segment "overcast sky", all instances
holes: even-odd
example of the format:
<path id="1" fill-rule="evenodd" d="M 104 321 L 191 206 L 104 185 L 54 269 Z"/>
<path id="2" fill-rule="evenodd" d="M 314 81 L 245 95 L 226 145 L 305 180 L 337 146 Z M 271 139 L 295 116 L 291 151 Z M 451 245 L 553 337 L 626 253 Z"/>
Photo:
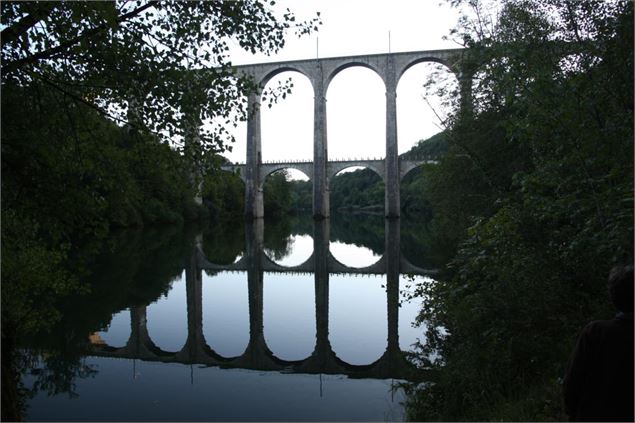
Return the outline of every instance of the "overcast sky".
<path id="1" fill-rule="evenodd" d="M 394 52 L 428 50 L 459 47 L 456 43 L 442 39 L 457 22 L 459 12 L 441 0 L 307 0 L 299 1 L 279 0 L 273 8 L 277 11 L 292 10 L 298 19 L 309 19 L 319 10 L 323 23 L 316 34 L 299 39 L 290 33 L 285 48 L 274 56 L 253 55 L 236 47 L 231 50 L 231 59 L 234 65 L 279 61 L 329 57 L 382 53 L 388 52 L 390 30 L 390 50 Z M 381 78 L 371 70 L 354 66 L 343 71 L 334 78 L 327 91 L 327 130 L 329 159 L 385 157 L 385 89 Z M 261 116 L 263 161 L 282 160 L 313 159 L 313 92 L 309 80 L 296 72 L 285 72 L 272 79 L 269 84 L 292 77 L 294 84 L 293 94 L 270 109 L 263 107 Z M 400 80 L 397 90 L 398 138 L 400 153 L 408 150 L 420 139 L 425 139 L 440 131 L 439 122 L 428 103 L 432 104 L 438 113 L 443 114 L 436 98 L 423 99 L 423 85 L 434 64 L 419 64 L 409 69 Z M 234 130 L 237 141 L 232 151 L 224 154 L 234 162 L 244 162 L 246 153 L 246 124 Z"/>

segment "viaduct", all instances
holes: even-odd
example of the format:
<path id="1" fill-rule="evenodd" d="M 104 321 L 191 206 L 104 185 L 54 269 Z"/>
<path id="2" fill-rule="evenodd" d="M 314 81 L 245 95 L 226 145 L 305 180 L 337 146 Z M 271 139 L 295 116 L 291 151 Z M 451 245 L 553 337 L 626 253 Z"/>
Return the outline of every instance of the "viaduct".
<path id="1" fill-rule="evenodd" d="M 403 161 L 398 157 L 396 90 L 399 79 L 410 66 L 424 62 L 440 63 L 450 69 L 456 76 L 460 87 L 462 108 L 467 108 L 471 102 L 472 67 L 466 58 L 467 50 L 463 49 L 438 50 L 392 53 L 315 59 L 237 66 L 236 71 L 252 78 L 260 88 L 248 96 L 250 114 L 247 123 L 247 147 L 246 162 L 241 165 L 225 166 L 224 170 L 237 171 L 245 183 L 245 217 L 250 218 L 259 218 L 264 216 L 262 185 L 266 176 L 270 173 L 283 168 L 295 168 L 306 174 L 313 181 L 313 217 L 319 219 L 329 217 L 329 179 L 342 169 L 353 166 L 368 167 L 378 173 L 385 183 L 385 216 L 391 218 L 400 217 L 399 187 L 401 178 L 413 168 L 431 160 Z M 330 162 L 328 156 L 326 109 L 326 92 L 331 81 L 341 71 L 352 66 L 361 66 L 371 69 L 381 77 L 386 89 L 386 157 L 381 160 L 346 161 Z M 261 134 L 259 106 L 263 87 L 276 75 L 288 71 L 299 72 L 308 78 L 313 87 L 314 97 L 313 162 L 289 163 L 263 163 L 261 156 Z"/>

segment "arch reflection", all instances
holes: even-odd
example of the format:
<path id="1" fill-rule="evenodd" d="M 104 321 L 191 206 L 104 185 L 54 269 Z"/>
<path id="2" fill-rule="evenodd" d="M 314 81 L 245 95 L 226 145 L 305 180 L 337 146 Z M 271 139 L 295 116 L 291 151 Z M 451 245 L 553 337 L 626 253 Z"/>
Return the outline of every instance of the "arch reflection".
<path id="1" fill-rule="evenodd" d="M 263 252 L 263 221 L 246 222 L 245 255 L 238 263 L 219 265 L 209 262 L 201 251 L 201 239 L 192 248 L 185 272 L 187 320 L 187 337 L 184 346 L 177 352 L 168 352 L 158 347 L 148 333 L 147 326 L 150 319 L 146 312 L 147 306 L 131 307 L 131 335 L 124 348 L 117 348 L 101 344 L 94 344 L 91 352 L 96 355 L 133 358 L 151 361 L 190 363 L 236 368 L 306 373 L 346 374 L 352 377 L 391 378 L 408 379 L 413 369 L 406 359 L 399 346 L 399 272 L 426 274 L 425 270 L 409 266 L 401 257 L 399 251 L 399 221 L 386 220 L 385 237 L 386 253 L 376 266 L 362 269 L 350 269 L 334 263 L 328 249 L 330 238 L 330 222 L 326 220 L 315 222 L 313 228 L 314 247 L 311 259 L 301 267 L 281 269 L 269 262 Z M 386 299 L 384 309 L 386 313 L 386 337 L 385 348 L 377 359 L 367 364 L 351 364 L 336 355 L 329 340 L 330 326 L 329 300 L 330 296 L 330 275 L 339 273 L 363 276 L 369 274 L 380 275 L 385 284 Z M 265 339 L 264 322 L 264 272 L 295 272 L 306 273 L 312 281 L 314 296 L 314 347 L 305 358 L 290 357 L 286 359 L 275 356 Z M 241 356 L 224 357 L 209 344 L 203 335 L 202 270 L 218 271 L 222 270 L 247 272 L 247 298 L 249 314 L 249 340 Z"/>

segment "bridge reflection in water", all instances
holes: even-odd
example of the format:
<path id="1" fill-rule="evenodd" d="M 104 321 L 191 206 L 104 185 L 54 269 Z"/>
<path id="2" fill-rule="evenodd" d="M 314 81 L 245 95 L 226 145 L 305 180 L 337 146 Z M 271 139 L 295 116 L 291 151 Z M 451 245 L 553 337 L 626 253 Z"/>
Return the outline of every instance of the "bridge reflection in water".
<path id="1" fill-rule="evenodd" d="M 314 249 L 310 258 L 298 266 L 284 267 L 270 260 L 264 252 L 264 224 L 261 218 L 245 224 L 246 252 L 238 262 L 226 266 L 211 263 L 202 251 L 202 241 L 200 236 L 192 250 L 185 270 L 187 311 L 187 339 L 181 351 L 171 352 L 160 349 L 150 337 L 147 326 L 146 306 L 131 307 L 131 334 L 125 346 L 120 348 L 110 346 L 101 341 L 93 340 L 90 354 L 95 356 L 114 357 L 171 363 L 195 364 L 233 368 L 313 374 L 343 374 L 353 378 L 398 379 L 411 379 L 414 369 L 399 347 L 398 318 L 399 308 L 399 274 L 429 275 L 435 271 L 415 267 L 400 255 L 400 220 L 385 220 L 385 254 L 377 263 L 364 268 L 350 268 L 337 261 L 329 252 L 330 224 L 328 219 L 314 222 Z M 375 362 L 365 365 L 355 365 L 344 362 L 332 350 L 329 339 L 329 274 L 370 274 L 385 275 L 386 281 L 388 337 L 385 352 Z M 312 354 L 304 360 L 284 360 L 275 356 L 265 342 L 263 323 L 263 275 L 265 271 L 290 273 L 309 272 L 315 275 L 316 342 Z M 234 357 L 224 357 L 214 351 L 207 343 L 203 334 L 202 269 L 217 271 L 246 271 L 248 276 L 249 328 L 249 342 L 242 355 Z"/>

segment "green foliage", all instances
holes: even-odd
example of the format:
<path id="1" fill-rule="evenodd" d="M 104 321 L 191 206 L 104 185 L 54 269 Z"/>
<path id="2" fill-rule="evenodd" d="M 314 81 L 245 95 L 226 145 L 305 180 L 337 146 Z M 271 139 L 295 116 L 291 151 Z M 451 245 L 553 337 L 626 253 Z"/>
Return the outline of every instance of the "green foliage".
<path id="1" fill-rule="evenodd" d="M 290 201 L 296 211 L 300 212 L 305 211 L 311 212 L 312 208 L 313 194 L 313 183 L 309 180 L 304 181 L 302 180 L 292 180 L 288 182 L 291 184 L 291 199 Z"/>
<path id="2" fill-rule="evenodd" d="M 182 115 L 200 111 L 200 117 L 229 116 L 231 111 L 239 111 L 236 119 L 244 118 L 246 110 L 240 97 L 254 88 L 250 80 L 233 75 L 226 54 L 229 36 L 247 50 L 271 53 L 284 46 L 284 33 L 293 28 L 299 34 L 309 33 L 319 21 L 297 22 L 290 11 L 279 18 L 260 1 L 172 2 L 141 1 L 117 3 L 31 2 L 3 2 L 0 8 L 2 16 L 2 185 L 3 245 L 3 289 L 17 295 L 3 295 L 3 308 L 10 310 L 33 302 L 29 290 L 18 285 L 31 253 L 33 261 L 46 261 L 50 275 L 57 275 L 56 268 L 64 263 L 68 249 L 73 256 L 88 243 L 105 236 L 111 228 L 151 224 L 176 223 L 197 218 L 203 212 L 193 203 L 192 154 L 180 155 L 161 140 L 180 141 L 188 127 L 181 122 Z M 222 149 L 224 129 L 201 133 L 201 147 L 194 154 Z M 225 193 L 222 202 L 216 201 L 214 190 L 209 190 L 215 203 L 238 208 L 241 204 L 234 204 L 238 188 L 234 182 L 233 192 Z M 211 71 L 189 72 L 192 68 L 207 68 Z M 122 128 L 112 121 L 130 123 Z M 14 228 L 27 224 L 24 232 Z M 45 282 L 33 280 L 35 285 Z"/>
<path id="3" fill-rule="evenodd" d="M 14 371 L 29 369 L 34 382 L 21 394 L 31 396 L 40 390 L 52 395 L 66 394 L 72 397 L 76 396 L 77 379 L 92 377 L 100 369 L 86 365 L 84 357 L 89 346 L 88 335 L 109 328 L 113 314 L 135 306 L 145 306 L 155 301 L 170 290 L 172 282 L 180 277 L 184 266 L 191 258 L 197 229 L 173 226 L 159 229 L 155 228 L 137 229 L 119 232 L 98 243 L 94 250 L 74 259 L 74 263 L 82 263 L 67 272 L 76 279 L 83 278 L 91 288 L 89 292 L 73 290 L 65 296 L 49 295 L 50 301 L 54 301 L 59 318 L 51 321 L 46 325 L 39 324 L 33 327 L 33 331 L 21 331 L 17 346 L 21 349 L 13 353 L 22 363 L 14 363 Z M 89 271 L 77 271 L 84 265 Z"/>
<path id="4" fill-rule="evenodd" d="M 34 217 L 45 228 L 52 240 L 76 241 L 86 237 L 103 236 L 111 226 L 128 226 L 149 223 L 180 222 L 193 194 L 189 182 L 185 160 L 164 144 L 158 143 L 155 139 L 120 128 L 83 105 L 58 103 L 55 94 L 45 87 L 38 87 L 34 90 L 14 89 L 9 87 L 3 91 L 2 137 L 3 141 L 2 170 L 3 208 L 13 208 Z M 42 115 L 35 125 L 28 112 L 34 104 L 61 112 Z"/>
<path id="5" fill-rule="evenodd" d="M 436 284 L 419 287 L 425 303 L 419 321 L 427 326 L 427 341 L 417 356 L 423 367 L 437 370 L 435 378 L 424 387 L 412 388 L 409 405 L 410 418 L 417 420 L 563 420 L 558 383 L 577 332 L 589 320 L 611 315 L 605 284 L 610 267 L 633 257 L 633 3 L 624 1 L 607 2 L 503 1 L 498 21 L 489 28 L 483 14 L 476 15 L 482 25 L 470 23 L 465 17 L 459 34 L 474 50 L 486 52 L 488 59 L 475 79 L 473 116 L 457 113 L 447 137 L 450 147 L 437 168 L 431 169 L 426 190 L 434 208 L 433 227 L 453 258 Z M 555 41 L 570 42 L 571 54 Z"/>
<path id="6" fill-rule="evenodd" d="M 448 148 L 447 136 L 445 132 L 440 132 L 427 139 L 418 141 L 409 151 L 400 155 L 401 159 L 411 160 L 415 160 L 427 158 L 433 159 L 437 159 L 443 156 L 447 152 Z"/>
<path id="7" fill-rule="evenodd" d="M 286 170 L 281 170 L 268 175 L 263 184 L 264 208 L 266 215 L 277 218 L 289 213 L 292 209 L 291 186 L 288 181 L 289 179 L 289 175 Z"/>
<path id="8" fill-rule="evenodd" d="M 245 243 L 244 224 L 243 219 L 235 219 L 231 220 L 218 220 L 210 222 L 205 228 L 203 235 L 203 242 L 202 249 L 207 259 L 216 264 L 231 264 L 240 256 L 244 254 L 245 250 Z"/>
<path id="9" fill-rule="evenodd" d="M 41 239 L 38 223 L 27 217 L 18 215 L 14 210 L 4 210 L 2 214 L 2 266 L 3 274 L 1 287 L 2 291 L 2 315 L 3 327 L 11 331 L 29 332 L 41 328 L 48 328 L 62 317 L 56 307 L 58 299 L 77 291 L 81 286 L 77 278 L 64 269 L 63 262 L 66 258 L 68 246 L 51 248 Z"/>
<path id="10" fill-rule="evenodd" d="M 224 219 L 233 216 L 242 216 L 244 212 L 244 201 L 245 189 L 244 184 L 238 175 L 219 170 L 215 167 L 211 167 L 203 178 L 202 191 L 203 204 L 209 210 L 212 217 Z"/>
<path id="11" fill-rule="evenodd" d="M 357 213 L 338 213 L 331 216 L 330 240 L 359 246 L 367 248 L 371 250 L 378 255 L 384 255 L 385 251 L 385 239 L 384 235 L 385 231 L 383 214 Z"/>
<path id="12" fill-rule="evenodd" d="M 366 168 L 336 175 L 332 180 L 330 184 L 330 202 L 332 210 L 337 210 L 343 208 L 374 208 L 383 211 L 384 197 L 384 184 L 379 176 L 371 169 Z"/>
<path id="13" fill-rule="evenodd" d="M 243 118 L 247 111 L 242 96 L 254 90 L 256 85 L 246 77 L 234 75 L 227 53 L 230 43 L 234 42 L 250 52 L 274 53 L 284 46 L 286 34 L 293 29 L 298 36 L 317 30 L 319 16 L 302 23 L 289 11 L 278 17 L 266 3 L 251 0 L 241 1 L 190 2 L 141 0 L 133 2 L 111 3 L 89 2 L 3 2 L 0 9 L 4 28 L 2 32 L 2 84 L 30 85 L 36 81 L 52 87 L 64 100 L 85 103 L 116 120 L 127 121 L 140 128 L 146 127 L 156 134 L 174 142 L 186 135 L 188 127 L 182 124 L 182 113 L 192 114 L 199 111 L 202 119 L 218 117 L 223 123 L 200 133 L 201 144 L 206 151 L 221 151 L 231 138 L 223 127 Z M 285 85 L 279 88 L 285 93 L 289 86 Z"/>
<path id="14" fill-rule="evenodd" d="M 114 228 L 158 224 L 174 224 L 203 217 L 206 212 L 192 201 L 202 160 L 228 147 L 227 142 L 232 141 L 223 125 L 235 124 L 248 114 L 244 96 L 257 88 L 247 77 L 234 75 L 226 52 L 231 41 L 250 51 L 272 53 L 283 47 L 285 33 L 294 29 L 299 36 L 315 30 L 320 18 L 298 23 L 291 11 L 277 17 L 265 3 L 255 1 L 165 2 L 139 0 L 132 2 L 0 2 L 2 78 L 2 331 L 3 345 L 14 345 L 16 336 L 49 329 L 63 317 L 59 304 L 73 294 L 90 288 L 82 257 L 97 253 L 100 241 Z M 235 181 L 228 194 L 208 189 L 212 204 L 239 207 Z M 215 118 L 221 124 L 193 135 L 193 120 Z M 9 384 L 3 383 L 2 396 L 15 386 L 14 377 Z M 266 92 L 264 101 L 275 101 L 275 92 Z M 4 402 L 3 409 L 20 409 Z M 3 351 L 3 356 L 14 356 L 14 351 Z M 290 83 L 278 87 L 286 93 Z M 223 179 L 210 184 L 224 185 Z M 222 203 L 214 196 L 223 194 Z"/>

